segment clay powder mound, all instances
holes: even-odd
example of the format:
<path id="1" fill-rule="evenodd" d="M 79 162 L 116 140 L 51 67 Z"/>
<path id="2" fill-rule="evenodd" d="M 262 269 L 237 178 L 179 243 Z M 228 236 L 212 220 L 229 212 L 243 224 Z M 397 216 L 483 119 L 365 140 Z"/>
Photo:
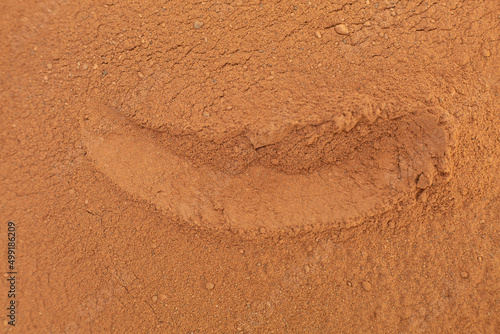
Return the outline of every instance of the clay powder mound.
<path id="1" fill-rule="evenodd" d="M 85 144 L 97 167 L 124 190 L 198 226 L 244 232 L 265 228 L 271 231 L 294 229 L 352 228 L 364 219 L 389 210 L 397 203 L 415 201 L 422 191 L 437 182 L 446 182 L 450 176 L 456 135 L 454 118 L 450 113 L 427 98 L 429 91 L 440 89 L 418 61 L 399 63 L 392 59 L 366 60 L 360 66 L 345 61 L 340 42 L 363 30 L 327 20 L 319 13 L 314 22 L 322 22 L 321 33 L 306 22 L 272 21 L 281 8 L 277 5 L 258 10 L 234 7 L 232 15 L 245 18 L 247 35 L 233 26 L 206 16 L 204 21 L 170 22 L 172 31 L 185 31 L 182 43 L 177 34 L 170 35 L 170 45 L 152 39 L 148 55 L 161 54 L 143 60 L 145 70 L 134 71 L 133 84 L 92 91 L 82 111 L 81 126 Z M 107 67 L 122 74 L 124 83 L 132 71 L 125 60 L 117 60 Z M 296 31 L 312 30 L 313 42 L 309 41 L 305 53 L 303 36 Z M 149 25 L 160 25 L 152 15 Z M 247 36 L 259 37 L 250 41 Z M 134 44 L 125 49 L 134 50 Z"/>

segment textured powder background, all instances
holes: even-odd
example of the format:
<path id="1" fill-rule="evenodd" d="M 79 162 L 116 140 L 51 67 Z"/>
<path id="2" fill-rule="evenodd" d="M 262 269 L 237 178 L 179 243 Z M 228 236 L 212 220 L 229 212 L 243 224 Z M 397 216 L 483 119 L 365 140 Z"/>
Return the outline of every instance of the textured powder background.
<path id="1" fill-rule="evenodd" d="M 369 332 L 432 333 L 493 333 L 499 331 L 500 160 L 498 151 L 500 127 L 499 66 L 500 4 L 494 0 L 418 2 L 364 1 L 301 2 L 283 1 L 51 1 L 5 2 L 0 3 L 0 109 L 2 113 L 0 124 L 1 222 L 15 221 L 18 227 L 18 326 L 12 330 L 4 321 L 5 332 L 98 333 L 111 332 L 190 333 L 304 333 Z M 0 293 L 0 305 L 7 305 L 7 293 Z M 2 280 L 1 289 L 7 291 L 7 281 Z"/>

